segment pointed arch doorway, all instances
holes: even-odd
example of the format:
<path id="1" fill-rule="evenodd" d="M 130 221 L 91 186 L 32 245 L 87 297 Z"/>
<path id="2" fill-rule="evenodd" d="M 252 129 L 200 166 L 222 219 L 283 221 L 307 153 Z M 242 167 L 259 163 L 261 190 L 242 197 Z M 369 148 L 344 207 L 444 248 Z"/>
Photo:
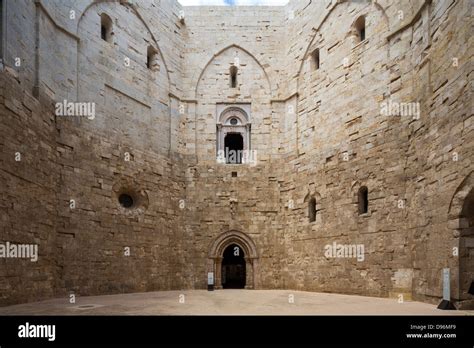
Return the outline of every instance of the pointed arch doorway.
<path id="1" fill-rule="evenodd" d="M 244 233 L 236 230 L 232 230 L 219 235 L 211 244 L 208 259 L 208 272 L 214 272 L 215 282 L 215 289 L 239 288 L 252 289 L 258 288 L 258 258 L 256 246 L 252 239 Z"/>
<path id="2" fill-rule="evenodd" d="M 236 244 L 230 244 L 224 251 L 222 263 L 221 268 L 221 277 L 222 287 L 225 289 L 240 289 L 245 288 L 246 282 L 246 265 L 245 256 L 244 252 L 241 247 Z"/>

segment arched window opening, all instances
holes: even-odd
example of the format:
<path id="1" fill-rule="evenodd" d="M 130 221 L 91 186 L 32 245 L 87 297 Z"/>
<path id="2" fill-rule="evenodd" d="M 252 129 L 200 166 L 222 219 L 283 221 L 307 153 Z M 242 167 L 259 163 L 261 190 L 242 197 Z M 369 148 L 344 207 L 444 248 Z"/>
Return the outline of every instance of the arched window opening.
<path id="1" fill-rule="evenodd" d="M 364 186 L 360 188 L 358 194 L 358 207 L 359 215 L 364 214 L 368 212 L 368 188 L 365 186 Z"/>
<path id="2" fill-rule="evenodd" d="M 153 71 L 157 71 L 159 70 L 158 51 L 152 46 L 148 46 L 147 51 L 147 62 L 146 64 L 147 68 Z"/>
<path id="3" fill-rule="evenodd" d="M 366 17 L 362 16 L 355 21 L 354 26 L 355 29 L 357 33 L 357 36 L 358 42 L 364 41 L 366 37 L 366 31 L 365 18 Z"/>
<path id="4" fill-rule="evenodd" d="M 316 204 L 316 199 L 313 197 L 309 200 L 308 209 L 309 222 L 313 222 L 316 221 L 316 211 L 317 213 Z"/>
<path id="5" fill-rule="evenodd" d="M 237 78 L 238 68 L 235 66 L 231 66 L 230 69 L 230 84 L 231 88 L 236 88 L 237 86 Z"/>
<path id="6" fill-rule="evenodd" d="M 112 42 L 112 34 L 113 36 L 112 29 L 112 20 L 107 14 L 103 13 L 101 15 L 101 37 L 104 41 L 111 42 Z"/>

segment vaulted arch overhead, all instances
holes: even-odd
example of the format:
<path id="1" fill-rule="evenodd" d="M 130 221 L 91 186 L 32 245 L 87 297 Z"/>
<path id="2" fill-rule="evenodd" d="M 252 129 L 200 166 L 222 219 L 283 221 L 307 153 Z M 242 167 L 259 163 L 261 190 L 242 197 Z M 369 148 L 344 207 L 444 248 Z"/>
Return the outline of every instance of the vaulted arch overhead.
<path id="1" fill-rule="evenodd" d="M 300 81 L 304 64 L 315 48 L 314 45 L 316 41 L 321 33 L 321 29 L 326 22 L 337 7 L 346 5 L 351 3 L 355 3 L 348 0 L 341 0 L 336 2 L 328 9 L 327 13 L 323 16 L 321 20 L 313 29 L 313 33 L 309 43 L 306 47 L 305 51 L 300 61 L 299 66 L 297 73 L 297 91 L 299 91 Z M 386 26 L 387 30 L 389 29 L 389 22 L 388 17 L 384 9 L 376 0 L 372 0 L 371 6 L 380 12 L 383 20 Z M 347 28 L 347 32 L 351 31 L 350 23 Z M 368 4 L 361 2 L 362 7 Z"/>

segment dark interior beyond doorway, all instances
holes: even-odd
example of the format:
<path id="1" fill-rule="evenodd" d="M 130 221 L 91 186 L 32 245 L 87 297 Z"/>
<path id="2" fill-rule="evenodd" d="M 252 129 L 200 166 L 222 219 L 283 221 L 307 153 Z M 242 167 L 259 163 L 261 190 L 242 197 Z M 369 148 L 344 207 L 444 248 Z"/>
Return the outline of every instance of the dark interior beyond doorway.
<path id="1" fill-rule="evenodd" d="M 227 164 L 242 164 L 243 146 L 243 138 L 241 134 L 237 133 L 231 133 L 226 135 L 225 140 L 225 155 Z"/>
<path id="2" fill-rule="evenodd" d="M 246 283 L 246 267 L 243 250 L 237 244 L 232 244 L 225 249 L 223 257 L 222 266 L 222 285 L 224 289 L 241 289 L 245 287 Z"/>

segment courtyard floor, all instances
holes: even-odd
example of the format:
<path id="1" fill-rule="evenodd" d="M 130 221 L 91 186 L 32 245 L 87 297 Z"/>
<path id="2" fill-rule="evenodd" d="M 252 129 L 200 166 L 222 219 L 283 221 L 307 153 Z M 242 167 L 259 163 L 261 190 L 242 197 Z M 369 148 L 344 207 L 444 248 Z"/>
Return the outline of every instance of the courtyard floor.
<path id="1" fill-rule="evenodd" d="M 76 297 L 76 304 L 69 303 L 69 298 L 60 298 L 40 302 L 16 305 L 0 308 L 0 315 L 474 315 L 474 311 L 448 311 L 438 310 L 435 305 L 424 303 L 407 301 L 403 303 L 398 303 L 397 299 L 393 299 L 346 295 L 284 290 L 221 290 L 209 292 L 204 290 L 192 290 L 188 291 L 167 291 L 83 297 Z M 294 303 L 290 303 L 293 298 Z"/>

